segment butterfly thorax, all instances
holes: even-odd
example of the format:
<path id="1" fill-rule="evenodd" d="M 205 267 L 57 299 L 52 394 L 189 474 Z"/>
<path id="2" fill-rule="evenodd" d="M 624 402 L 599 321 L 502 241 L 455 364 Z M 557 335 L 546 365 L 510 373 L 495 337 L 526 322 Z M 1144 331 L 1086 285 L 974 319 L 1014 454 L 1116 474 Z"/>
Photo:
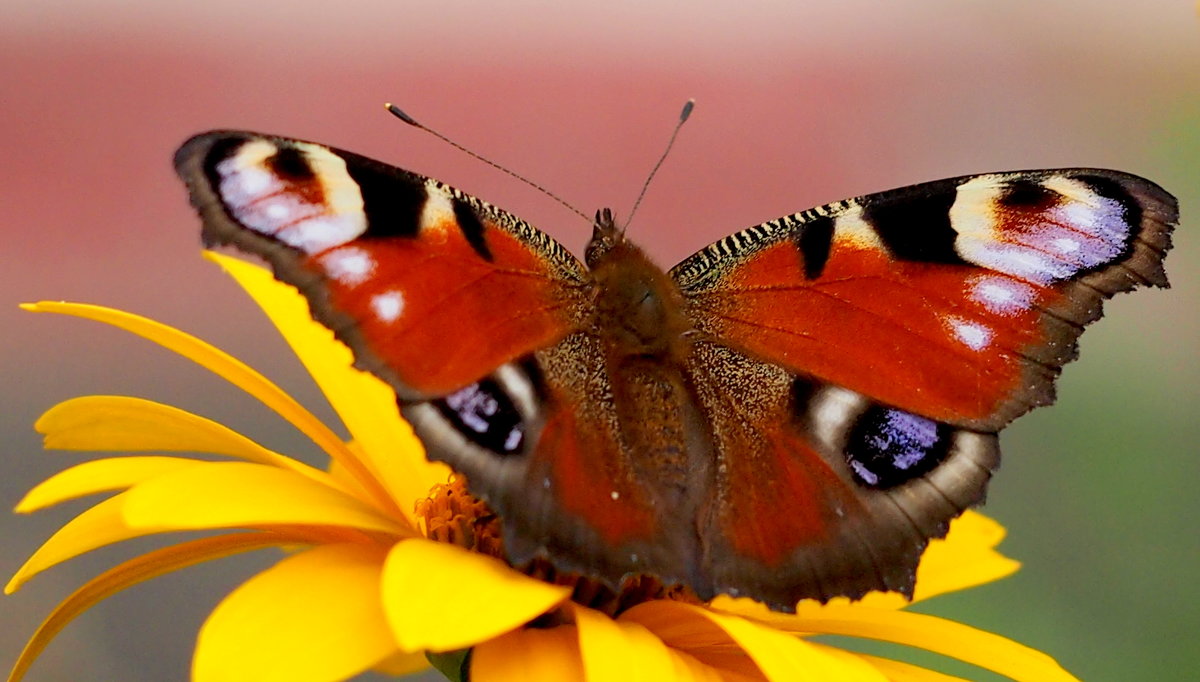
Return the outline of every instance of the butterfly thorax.
<path id="1" fill-rule="evenodd" d="M 690 339 L 693 327 L 683 311 L 683 298 L 676 284 L 639 247 L 619 236 L 599 249 L 589 246 L 589 253 L 600 255 L 591 262 L 594 302 L 591 333 L 600 340 L 605 358 L 604 366 L 611 397 L 609 408 L 619 424 L 628 457 L 629 470 L 635 477 L 658 481 L 660 497 L 652 503 L 679 512 L 675 523 L 687 527 L 695 517 L 696 491 L 707 489 L 708 466 L 713 457 L 710 437 L 689 385 L 687 367 L 692 350 Z"/>
<path id="2" fill-rule="evenodd" d="M 593 329 L 597 336 L 607 339 L 612 345 L 610 351 L 621 355 L 681 359 L 686 356 L 686 334 L 692 327 L 683 310 L 683 299 L 676 284 L 642 249 L 620 235 L 604 231 L 599 225 L 588 248 L 588 264 L 592 272 L 594 308 Z"/>

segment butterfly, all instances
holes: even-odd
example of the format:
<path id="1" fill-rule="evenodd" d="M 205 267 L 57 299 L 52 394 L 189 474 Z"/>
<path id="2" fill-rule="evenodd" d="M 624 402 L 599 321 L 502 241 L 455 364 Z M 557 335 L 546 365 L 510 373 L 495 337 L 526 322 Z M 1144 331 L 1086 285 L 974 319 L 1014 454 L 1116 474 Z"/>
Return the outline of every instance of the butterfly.
<path id="1" fill-rule="evenodd" d="M 505 552 L 515 567 L 540 559 L 616 588 L 638 575 L 689 588 L 700 598 L 743 595 L 788 612 L 802 599 L 858 598 L 874 589 L 912 594 L 919 556 L 961 511 L 979 503 L 1000 460 L 997 431 L 1033 407 L 1053 402 L 1053 380 L 1077 353 L 1077 338 L 1111 295 L 1143 285 L 1168 286 L 1162 263 L 1178 213 L 1175 199 L 1152 182 L 1126 173 L 1094 169 L 1033 170 L 964 176 L 861 196 L 781 217 L 724 237 L 665 272 L 627 238 L 608 209 L 598 212 L 582 262 L 545 233 L 499 208 L 435 180 L 322 144 L 248 132 L 212 131 L 186 141 L 174 161 L 202 220 L 206 245 L 229 245 L 267 260 L 278 278 L 304 292 L 314 316 L 352 349 L 357 366 L 386 381 L 431 459 L 448 463 L 502 519 Z"/>

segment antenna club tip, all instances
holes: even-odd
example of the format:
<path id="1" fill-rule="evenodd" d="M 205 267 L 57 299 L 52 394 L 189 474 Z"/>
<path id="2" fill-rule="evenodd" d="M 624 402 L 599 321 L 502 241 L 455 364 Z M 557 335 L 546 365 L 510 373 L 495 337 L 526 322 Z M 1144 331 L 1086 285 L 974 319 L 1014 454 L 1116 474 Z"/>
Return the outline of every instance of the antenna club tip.
<path id="1" fill-rule="evenodd" d="M 420 127 L 420 126 L 415 120 L 396 105 L 389 102 L 384 104 L 387 111 L 401 120 L 413 126 Z"/>
<path id="2" fill-rule="evenodd" d="M 695 99 L 690 97 L 684 105 L 680 115 L 680 122 L 686 121 L 691 114 L 695 106 Z"/>

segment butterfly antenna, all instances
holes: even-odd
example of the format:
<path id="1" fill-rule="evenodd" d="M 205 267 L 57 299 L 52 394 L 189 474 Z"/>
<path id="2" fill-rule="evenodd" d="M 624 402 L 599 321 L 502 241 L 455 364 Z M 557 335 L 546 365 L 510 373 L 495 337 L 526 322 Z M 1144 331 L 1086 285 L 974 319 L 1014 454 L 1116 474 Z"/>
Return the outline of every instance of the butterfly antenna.
<path id="1" fill-rule="evenodd" d="M 391 103 L 386 103 L 385 106 L 388 112 L 403 121 L 437 138 L 458 150 L 516 179 L 546 195 L 590 223 L 593 221 L 587 215 L 544 187 L 509 169 L 478 154 L 436 131 L 415 120 L 397 106 Z"/>
<path id="2" fill-rule="evenodd" d="M 695 99 L 689 99 L 683 107 L 676 125 L 665 149 L 645 181 L 625 224 L 625 229 L 627 229 L 645 195 L 652 180 L 666 159 L 676 140 L 679 131 L 690 115 L 695 105 Z"/>

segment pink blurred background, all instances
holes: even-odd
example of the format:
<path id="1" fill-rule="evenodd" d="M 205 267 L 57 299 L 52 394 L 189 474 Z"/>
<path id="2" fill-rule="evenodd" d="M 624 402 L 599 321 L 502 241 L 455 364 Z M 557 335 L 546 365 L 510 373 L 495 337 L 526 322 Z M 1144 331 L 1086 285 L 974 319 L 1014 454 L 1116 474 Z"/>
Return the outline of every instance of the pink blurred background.
<path id="1" fill-rule="evenodd" d="M 5 241 L 0 278 L 0 374 L 4 389 L 2 502 L 10 508 L 33 483 L 81 458 L 74 453 L 42 452 L 31 422 L 56 401 L 86 393 L 132 394 L 170 402 L 219 420 L 287 453 L 314 450 L 253 401 L 191 364 L 127 335 L 91 323 L 18 312 L 17 301 L 61 299 L 100 303 L 151 316 L 206 338 L 263 370 L 329 419 L 333 417 L 268 325 L 229 281 L 199 257 L 198 224 L 170 167 L 171 153 L 186 136 L 211 127 L 247 128 L 327 142 L 440 178 L 519 214 L 579 251 L 589 227 L 540 194 L 385 115 L 381 104 L 394 100 L 420 120 L 550 188 L 586 212 L 606 205 L 625 215 L 687 97 L 698 106 L 642 207 L 631 233 L 667 266 L 728 232 L 813 205 L 923 180 L 988 170 L 1064 166 L 1114 167 L 1149 176 L 1180 197 L 1184 217 L 1168 267 L 1175 288 L 1120 298 L 1083 340 L 1083 358 L 1060 381 L 1060 405 L 1029 415 L 1005 433 L 1005 462 L 986 509 L 1011 529 L 1004 549 L 1026 563 L 1016 578 L 923 607 L 1042 648 L 1085 680 L 1186 679 L 1200 664 L 1194 634 L 1199 603 L 1197 518 L 1200 262 L 1192 210 L 1200 199 L 1200 28 L 1193 5 L 1165 0 L 968 3 L 928 0 L 901 3 L 625 2 L 398 3 L 381 1 L 156 3 L 67 1 L 5 4 L 0 10 L 0 225 Z M 70 626 L 35 666 L 29 680 L 183 680 L 196 630 L 218 599 L 274 556 L 209 564 L 123 592 Z M 54 569 L 0 603 L 0 666 L 9 666 L 42 617 L 78 584 L 131 553 L 117 546 Z M 0 572 L 9 576 L 51 531 L 84 506 L 72 505 L 26 517 L 3 515 Z"/>

